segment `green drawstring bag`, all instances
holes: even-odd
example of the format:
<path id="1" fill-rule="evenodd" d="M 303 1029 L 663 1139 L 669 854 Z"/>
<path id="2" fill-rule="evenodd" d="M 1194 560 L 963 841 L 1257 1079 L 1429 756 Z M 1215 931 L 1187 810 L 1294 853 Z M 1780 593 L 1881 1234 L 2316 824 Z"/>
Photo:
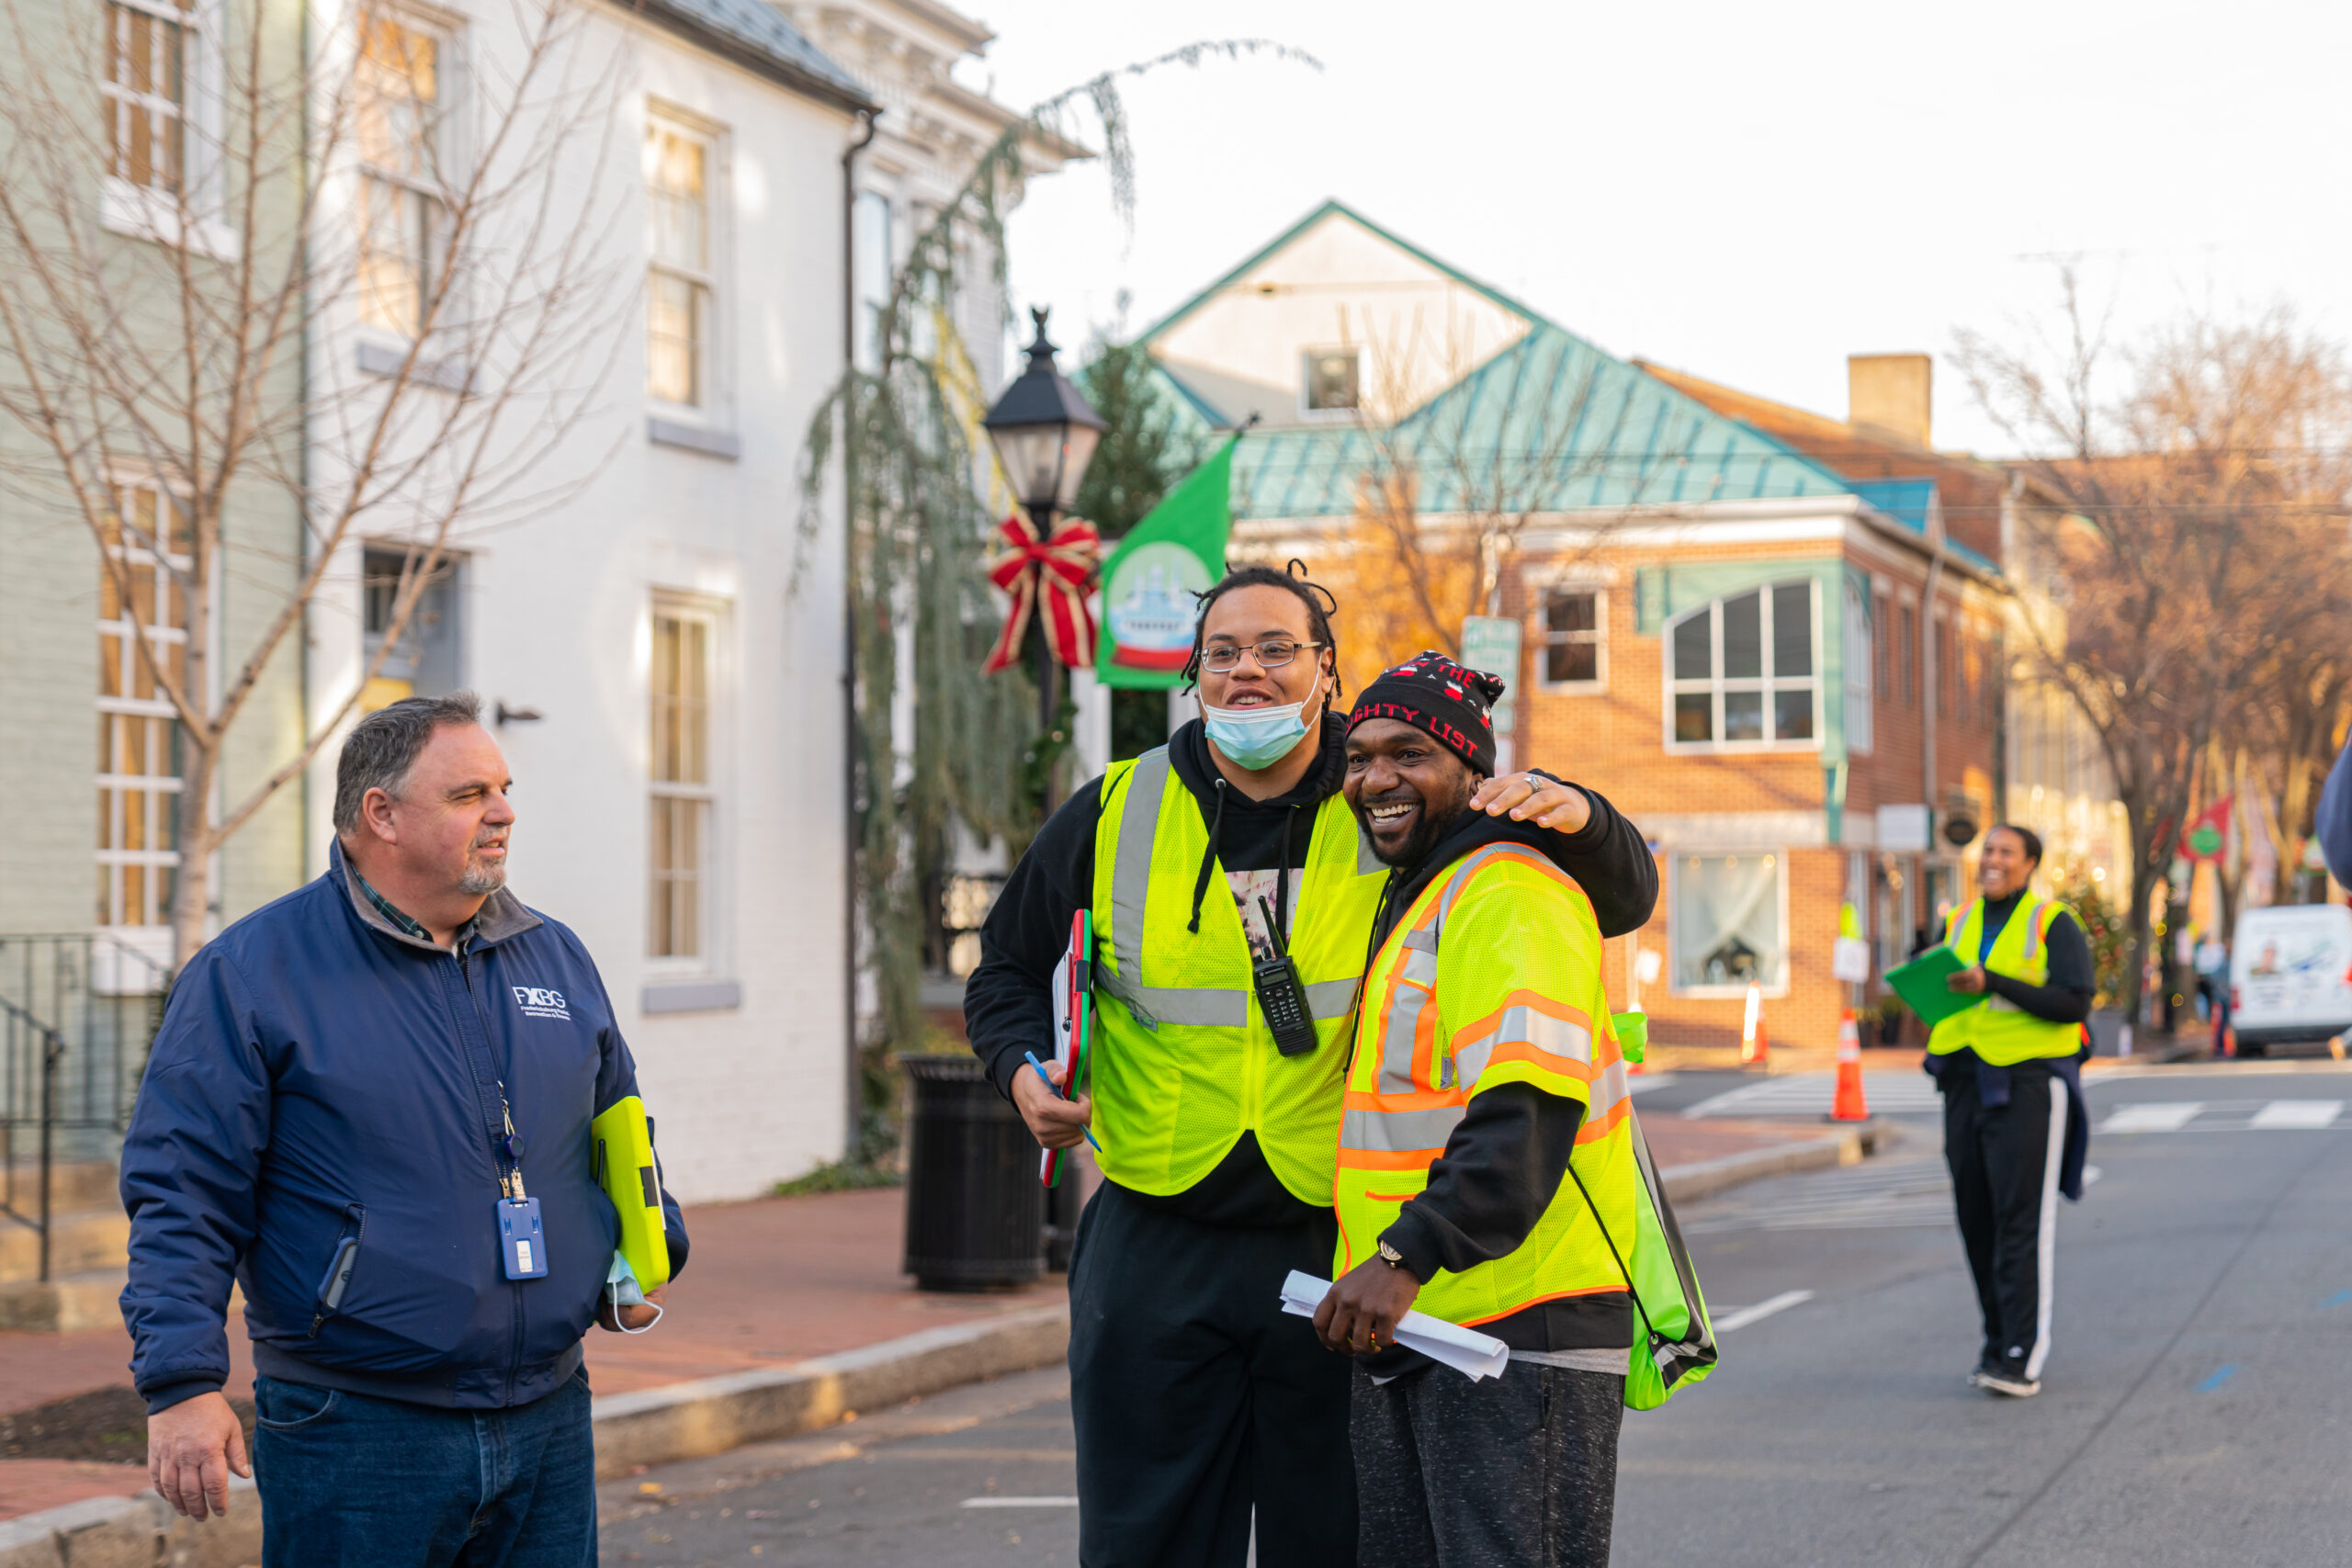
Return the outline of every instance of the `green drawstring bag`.
<path id="1" fill-rule="evenodd" d="M 1623 1403 L 1630 1409 L 1649 1410 L 1664 1404 L 1673 1394 L 1706 1380 L 1720 1360 L 1705 1304 L 1689 1253 L 1658 1177 L 1636 1114 L 1628 1110 L 1631 1138 L 1640 1179 L 1636 1189 L 1636 1233 L 1633 1240 L 1631 1264 L 1602 1224 L 1580 1179 L 1570 1169 L 1632 1294 L 1642 1331 L 1631 1354 Z M 1645 1019 L 1639 1013 L 1611 1015 L 1612 1029 L 1628 1060 L 1640 1062 L 1645 1046 Z"/>

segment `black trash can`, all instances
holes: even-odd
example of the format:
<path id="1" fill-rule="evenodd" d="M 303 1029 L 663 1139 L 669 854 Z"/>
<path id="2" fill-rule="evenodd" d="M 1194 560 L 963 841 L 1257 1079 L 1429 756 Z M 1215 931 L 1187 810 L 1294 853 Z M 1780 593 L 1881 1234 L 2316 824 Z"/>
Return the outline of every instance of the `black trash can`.
<path id="1" fill-rule="evenodd" d="M 1044 1190 L 1038 1179 L 1039 1149 L 1015 1108 L 1000 1096 L 975 1057 L 920 1055 L 898 1057 L 911 1085 L 904 1266 L 922 1290 L 965 1292 L 1014 1287 L 1036 1281 L 1043 1273 Z"/>

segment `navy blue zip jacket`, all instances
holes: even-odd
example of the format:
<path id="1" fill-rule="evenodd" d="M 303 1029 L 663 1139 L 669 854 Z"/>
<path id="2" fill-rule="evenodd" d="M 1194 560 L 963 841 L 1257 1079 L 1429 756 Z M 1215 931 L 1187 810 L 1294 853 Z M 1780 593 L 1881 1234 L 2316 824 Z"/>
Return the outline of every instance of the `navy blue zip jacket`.
<path id="1" fill-rule="evenodd" d="M 617 1214 L 591 1173 L 590 1120 L 636 1089 L 635 1069 L 596 968 L 576 935 L 502 891 L 492 894 L 453 950 L 405 936 L 356 895 L 338 846 L 326 875 L 237 922 L 199 951 L 175 983 L 135 1104 L 121 1164 L 121 1194 L 130 1219 L 129 1282 L 121 1299 L 137 1386 L 153 1412 L 223 1386 L 230 1371 L 224 1317 L 232 1278 L 243 1290 L 256 1369 L 265 1375 L 430 1405 L 492 1409 L 527 1403 L 557 1389 L 577 1371 L 617 1240 Z M 492 1141 L 503 1080 L 519 1136 L 521 1174 L 541 1208 L 547 1277 L 507 1281 L 496 1224 L 501 1166 Z M 337 1311 L 324 1309 L 321 1289 L 345 1237 L 356 1237 L 357 1254 Z M 678 1209 L 663 1192 L 673 1273 L 688 1246 Z"/>

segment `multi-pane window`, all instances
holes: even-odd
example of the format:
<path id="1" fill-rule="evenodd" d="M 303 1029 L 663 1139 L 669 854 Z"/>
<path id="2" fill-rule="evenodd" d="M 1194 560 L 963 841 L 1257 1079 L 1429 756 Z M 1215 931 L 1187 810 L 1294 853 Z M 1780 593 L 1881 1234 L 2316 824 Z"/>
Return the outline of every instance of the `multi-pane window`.
<path id="1" fill-rule="evenodd" d="M 190 566 L 184 514 L 153 485 L 117 484 L 111 493 L 118 521 L 109 528 L 99 574 L 96 797 L 97 811 L 96 923 L 103 927 L 153 927 L 168 923 L 177 852 L 177 814 L 180 782 L 179 738 L 174 707 L 156 681 L 155 663 L 175 685 L 184 675 L 188 618 L 182 575 Z M 140 650 L 139 632 L 143 629 L 154 663 Z"/>
<path id="2" fill-rule="evenodd" d="M 423 331 L 446 250 L 447 212 L 442 203 L 441 131 L 445 41 L 412 22 L 371 9 L 364 14 L 352 87 L 356 150 L 362 166 L 356 193 L 358 237 L 357 283 L 361 317 L 368 325 L 408 338 Z"/>
<path id="3" fill-rule="evenodd" d="M 706 954 L 704 909 L 708 880 L 712 801 L 710 751 L 713 622 L 707 615 L 687 607 L 658 604 L 653 611 L 650 710 L 650 729 L 649 955 L 659 958 L 698 958 Z"/>
<path id="4" fill-rule="evenodd" d="M 1602 679 L 1605 598 L 1600 590 L 1562 588 L 1550 590 L 1544 597 L 1541 676 L 1545 685 L 1598 684 Z"/>
<path id="5" fill-rule="evenodd" d="M 1359 354 L 1353 347 L 1331 350 L 1309 351 L 1306 356 L 1305 379 L 1305 407 L 1311 412 L 1344 412 L 1360 408 Z"/>
<path id="6" fill-rule="evenodd" d="M 1817 732 L 1818 662 L 1815 653 L 1814 584 L 1810 581 L 1780 584 L 1724 597 L 1689 613 L 1668 628 L 1671 668 L 1668 745 L 1681 747 L 1812 743 Z"/>
<path id="7" fill-rule="evenodd" d="M 187 82 L 195 26 L 187 0 L 110 0 L 106 8 L 105 75 L 101 83 L 101 101 L 108 119 L 108 174 L 131 185 L 176 196 L 181 190 L 187 165 Z"/>
<path id="8" fill-rule="evenodd" d="M 707 139 L 674 123 L 657 118 L 648 123 L 643 161 L 649 219 L 650 271 L 647 328 L 648 396 L 663 402 L 699 409 L 708 402 L 712 298 L 709 186 L 711 147 Z"/>
<path id="9" fill-rule="evenodd" d="M 1871 655 L 1874 617 L 1859 584 L 1849 581 L 1844 585 L 1843 660 L 1845 733 L 1849 752 L 1868 755 L 1874 748 L 1873 684 L 1869 661 Z"/>
<path id="10" fill-rule="evenodd" d="M 1670 858 L 1672 882 L 1668 905 L 1673 989 L 1684 993 L 1736 994 L 1753 983 L 1772 990 L 1786 985 L 1785 866 L 1776 853 L 1683 854 Z"/>
<path id="11" fill-rule="evenodd" d="M 1907 604 L 1901 607 L 1899 614 L 1900 631 L 1898 654 L 1900 662 L 1902 700 L 1906 706 L 1915 705 L 1917 699 L 1917 663 L 1918 648 L 1916 609 Z"/>

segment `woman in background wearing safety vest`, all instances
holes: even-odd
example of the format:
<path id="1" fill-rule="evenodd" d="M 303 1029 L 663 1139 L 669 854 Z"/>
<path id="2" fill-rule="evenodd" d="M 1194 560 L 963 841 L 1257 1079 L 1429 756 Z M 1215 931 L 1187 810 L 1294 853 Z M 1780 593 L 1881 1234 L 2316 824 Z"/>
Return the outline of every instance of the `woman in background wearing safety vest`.
<path id="1" fill-rule="evenodd" d="M 2027 886 L 2041 858 L 2041 840 L 2029 829 L 2004 824 L 1987 830 L 1980 852 L 1980 897 L 1950 915 L 1945 940 L 1968 967 L 1948 979 L 1949 989 L 1988 998 L 1939 1022 L 1931 1032 L 1926 1066 L 1944 1097 L 1946 1156 L 1953 1181 L 1958 1224 L 1981 1303 L 1985 1341 L 1969 1383 L 1998 1395 L 2026 1398 L 2037 1393 L 2050 1343 L 2056 1198 L 2078 1199 L 2087 1136 L 2079 1078 L 2083 1028 L 2095 998 L 2096 976 L 2087 939 L 2064 905 L 2034 896 Z"/>
<path id="2" fill-rule="evenodd" d="M 982 961 L 967 984 L 964 1013 L 974 1050 L 1043 1145 L 1069 1148 L 1091 1122 L 1105 1183 L 1084 1213 L 1071 1266 L 1071 1365 L 1082 1563 L 1240 1568 L 1254 1531 L 1261 1562 L 1345 1566 L 1356 1553 L 1347 1362 L 1322 1350 L 1308 1322 L 1277 1308 L 1287 1273 L 1328 1271 L 1337 1241 L 1332 1194 L 1349 1019 L 1386 874 L 1342 797 L 1344 725 L 1329 595 L 1299 576 L 1254 566 L 1232 572 L 1203 598 L 1191 667 L 1202 713 L 1159 747 L 1081 788 L 1051 818 L 1013 871 L 982 930 Z M 1517 773 L 1489 781 L 1473 803 L 1586 887 L 1604 931 L 1638 929 L 1656 900 L 1656 864 L 1638 833 L 1599 795 L 1538 774 Z M 1053 1055 L 1051 981 L 1079 908 L 1091 909 L 1097 945 L 1091 1094 L 1061 1100 L 1025 1066 L 1023 1052 Z"/>

